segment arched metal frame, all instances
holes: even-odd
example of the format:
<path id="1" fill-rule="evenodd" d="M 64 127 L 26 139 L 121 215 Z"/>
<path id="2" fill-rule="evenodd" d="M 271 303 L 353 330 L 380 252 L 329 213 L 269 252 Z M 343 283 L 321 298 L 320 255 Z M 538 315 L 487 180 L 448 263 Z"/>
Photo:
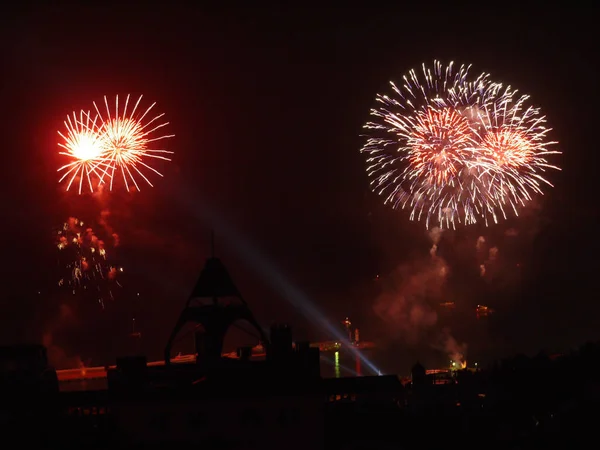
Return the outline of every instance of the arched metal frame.
<path id="1" fill-rule="evenodd" d="M 254 317 L 247 304 L 239 293 L 222 263 L 218 259 L 213 257 L 208 260 L 191 295 L 187 301 L 184 309 L 180 315 L 167 343 L 164 354 L 165 364 L 170 365 L 172 345 L 175 339 L 183 327 L 190 322 L 201 324 L 204 329 L 201 335 L 204 347 L 202 356 L 208 362 L 216 362 L 221 358 L 225 336 L 230 327 L 237 321 L 245 320 L 256 329 L 268 354 L 270 345 L 268 338 Z M 223 304 L 218 301 L 222 298 L 236 298 L 240 303 Z M 191 303 L 199 299 L 212 299 L 212 303 L 196 306 Z"/>

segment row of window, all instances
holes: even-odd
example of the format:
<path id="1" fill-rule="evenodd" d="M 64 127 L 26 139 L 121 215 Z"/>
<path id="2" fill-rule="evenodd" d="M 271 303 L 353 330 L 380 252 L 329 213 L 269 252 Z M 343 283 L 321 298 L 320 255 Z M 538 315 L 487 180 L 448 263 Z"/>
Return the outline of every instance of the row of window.
<path id="1" fill-rule="evenodd" d="M 301 416 L 299 409 L 294 408 L 280 409 L 275 419 L 275 424 L 272 419 L 266 417 L 257 409 L 253 408 L 249 408 L 242 411 L 238 416 L 238 424 L 247 427 L 260 427 L 276 425 L 283 427 L 288 426 L 300 420 Z M 192 412 L 187 415 L 187 424 L 190 429 L 198 429 L 207 428 L 211 425 L 212 417 L 211 413 L 197 412 Z M 169 413 L 159 413 L 151 418 L 150 423 L 150 427 L 161 431 L 167 431 L 170 427 L 172 420 L 180 420 Z"/>
<path id="2" fill-rule="evenodd" d="M 69 407 L 66 413 L 70 416 L 87 416 L 106 415 L 110 413 L 110 408 L 103 406 L 91 406 L 89 407 Z"/>
<path id="3" fill-rule="evenodd" d="M 347 394 L 334 394 L 329 396 L 328 400 L 329 402 L 344 401 L 356 401 L 356 394 L 349 394 L 345 393 Z"/>
<path id="4" fill-rule="evenodd" d="M 87 416 L 106 415 L 111 413 L 110 408 L 106 406 L 90 406 L 88 407 L 70 407 L 67 412 L 69 416 Z M 263 422 L 257 410 L 249 409 L 243 411 L 240 415 L 239 421 L 243 424 L 258 424 Z M 277 421 L 283 424 L 298 419 L 299 413 L 298 409 L 287 409 L 280 411 L 277 417 Z M 202 426 L 208 422 L 208 417 L 203 413 L 195 412 L 189 414 L 189 422 L 194 426 Z M 328 402 L 347 401 L 356 402 L 356 394 L 333 394 L 328 397 Z M 167 419 L 155 419 L 160 423 Z M 169 415 L 165 413 L 167 418 Z"/>
<path id="5" fill-rule="evenodd" d="M 284 408 L 280 409 L 273 424 L 272 415 L 268 418 L 255 408 L 249 408 L 240 412 L 238 416 L 238 425 L 252 428 L 276 425 L 280 427 L 285 427 L 293 424 L 299 421 L 301 417 L 300 410 L 296 408 Z M 70 417 L 86 417 L 105 416 L 111 413 L 110 408 L 102 406 L 98 407 L 70 407 L 67 412 Z M 209 428 L 213 416 L 209 413 L 201 412 L 192 412 L 187 414 L 187 425 L 189 429 L 196 429 Z M 149 427 L 163 432 L 168 431 L 171 426 L 172 421 L 181 419 L 173 415 L 165 412 L 154 415 L 150 420 Z"/>

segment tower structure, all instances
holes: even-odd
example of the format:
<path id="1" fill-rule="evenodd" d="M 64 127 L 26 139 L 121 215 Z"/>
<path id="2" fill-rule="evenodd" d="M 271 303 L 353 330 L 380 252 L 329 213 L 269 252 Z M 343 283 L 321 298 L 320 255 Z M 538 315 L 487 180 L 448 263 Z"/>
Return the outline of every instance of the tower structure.
<path id="1" fill-rule="evenodd" d="M 207 261 L 183 309 L 171 334 L 164 352 L 165 365 L 170 364 L 172 346 L 178 334 L 187 323 L 192 322 L 196 324 L 195 337 L 197 355 L 196 359 L 197 363 L 209 366 L 218 365 L 221 358 L 225 336 L 230 326 L 236 321 L 245 320 L 256 330 L 267 353 L 271 352 L 269 340 L 254 317 L 247 304 L 242 297 L 224 265 L 214 254 L 214 234 L 211 238 L 212 255 Z"/>
<path id="2" fill-rule="evenodd" d="M 342 324 L 344 328 L 346 335 L 347 339 L 348 337 L 349 342 L 353 342 L 353 336 L 352 327 L 351 329 L 352 324 L 348 317 L 346 317 Z"/>

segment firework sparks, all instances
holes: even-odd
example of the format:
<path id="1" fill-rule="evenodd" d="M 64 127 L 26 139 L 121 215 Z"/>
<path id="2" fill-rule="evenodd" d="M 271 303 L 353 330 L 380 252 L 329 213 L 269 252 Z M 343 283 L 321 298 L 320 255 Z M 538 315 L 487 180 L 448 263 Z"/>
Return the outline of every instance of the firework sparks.
<path id="1" fill-rule="evenodd" d="M 104 107 L 102 111 L 94 101 L 95 114 L 81 112 L 78 117 L 74 112 L 72 121 L 70 116 L 65 123 L 68 131 L 66 137 L 59 132 L 65 143 L 58 144 L 68 152 L 60 152 L 74 160 L 58 170 L 68 170 L 59 182 L 72 175 L 65 189 L 69 190 L 73 182 L 79 178 L 79 191 L 80 195 L 85 184 L 91 190 L 106 183 L 111 191 L 115 185 L 116 179 L 121 180 L 128 191 L 132 188 L 140 190 L 140 179 L 144 180 L 148 185 L 153 186 L 148 175 L 148 171 L 163 177 L 161 173 L 149 163 L 151 159 L 170 161 L 169 155 L 174 152 L 163 149 L 154 148 L 157 142 L 173 137 L 173 135 L 161 135 L 161 130 L 169 124 L 162 121 L 164 114 L 151 115 L 155 102 L 145 109 L 140 109 L 141 95 L 134 104 L 127 95 L 121 110 L 118 96 L 116 97 L 113 110 L 109 105 L 108 98 L 104 97 Z"/>
<path id="2" fill-rule="evenodd" d="M 430 185 L 442 187 L 459 174 L 462 163 L 473 144 L 472 133 L 467 119 L 455 110 L 448 108 L 440 110 L 429 108 L 424 112 L 418 113 L 414 121 L 410 120 L 411 126 L 407 127 L 410 131 L 406 138 L 411 150 L 408 156 L 409 163 L 416 173 L 417 177 L 422 176 L 426 177 Z"/>
<path id="3" fill-rule="evenodd" d="M 516 93 L 507 89 L 507 95 L 496 105 L 494 110 L 486 111 L 486 124 L 478 133 L 480 140 L 476 163 L 480 169 L 480 177 L 487 187 L 488 192 L 496 201 L 500 209 L 507 204 L 518 214 L 517 207 L 532 199 L 534 194 L 543 194 L 542 185 L 553 185 L 542 176 L 549 169 L 560 170 L 557 166 L 549 163 L 548 156 L 561 153 L 548 148 L 557 143 L 548 141 L 546 137 L 550 130 L 544 126 L 545 117 L 541 116 L 539 109 L 531 107 L 524 108 L 529 96 L 521 96 L 515 100 Z"/>
<path id="4" fill-rule="evenodd" d="M 70 189 L 75 181 L 80 195 L 84 188 L 89 187 L 90 191 L 94 191 L 94 184 L 98 184 L 108 167 L 103 157 L 103 152 L 98 134 L 96 130 L 97 121 L 91 117 L 89 113 L 81 111 L 79 116 L 75 113 L 68 117 L 64 123 L 67 131 L 66 135 L 58 131 L 64 142 L 58 144 L 63 150 L 58 153 L 68 157 L 71 161 L 59 168 L 57 172 L 64 172 L 58 182 L 67 181 L 66 191 Z"/>
<path id="5" fill-rule="evenodd" d="M 100 112 L 98 106 L 94 103 L 96 111 L 102 123 L 99 129 L 104 156 L 110 167 L 110 187 L 112 191 L 115 175 L 119 174 L 127 190 L 133 185 L 139 191 L 139 184 L 134 176 L 138 175 L 151 186 L 153 185 L 142 170 L 147 169 L 162 177 L 161 173 L 143 160 L 147 158 L 171 161 L 166 155 L 174 153 L 163 149 L 151 149 L 150 146 L 159 141 L 173 137 L 173 135 L 155 135 L 169 123 L 161 121 L 165 114 L 157 115 L 150 119 L 145 121 L 156 103 L 151 104 L 140 116 L 136 117 L 142 96 L 135 103 L 128 116 L 128 110 L 130 97 L 128 94 L 122 112 L 119 111 L 119 98 L 116 96 L 114 112 L 110 109 L 106 96 L 104 100 L 106 110 L 105 114 Z"/>
<path id="6" fill-rule="evenodd" d="M 364 126 L 370 132 L 361 151 L 367 155 L 367 168 L 373 190 L 396 208 L 409 208 L 411 221 L 425 219 L 426 226 L 455 227 L 457 223 L 497 222 L 500 216 L 505 217 L 508 205 L 517 213 L 517 207 L 531 199 L 533 193 L 542 193 L 541 184 L 551 184 L 541 176 L 546 169 L 559 169 L 547 161 L 546 156 L 560 152 L 547 150 L 553 142 L 547 142 L 546 135 L 549 130 L 543 126 L 545 120 L 534 107 L 525 108 L 528 96 L 517 97 L 517 92 L 491 81 L 487 73 L 471 78 L 468 66 L 460 66 L 456 71 L 453 64 L 446 66 L 434 60 L 433 68 L 422 66 L 422 73 L 411 70 L 400 85 L 391 82 L 393 95 L 377 95 L 378 107 L 370 111 L 374 119 Z"/>
<path id="7" fill-rule="evenodd" d="M 124 269 L 111 261 L 107 251 L 109 247 L 114 247 L 99 238 L 90 227 L 86 227 L 84 222 L 76 218 L 70 218 L 60 228 L 57 233 L 56 243 L 60 273 L 58 283 L 59 287 L 70 289 L 73 294 L 81 292 L 91 296 L 104 308 L 106 299 L 114 300 L 113 291 L 115 287 L 122 287 L 118 280 L 119 275 Z M 113 241 L 117 243 L 117 235 L 112 235 Z"/>

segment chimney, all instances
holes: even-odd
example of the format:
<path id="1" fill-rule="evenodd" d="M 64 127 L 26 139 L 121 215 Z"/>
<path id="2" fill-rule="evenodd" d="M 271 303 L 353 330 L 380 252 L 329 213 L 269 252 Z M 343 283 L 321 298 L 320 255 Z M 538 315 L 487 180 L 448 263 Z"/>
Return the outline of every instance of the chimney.
<path id="1" fill-rule="evenodd" d="M 295 352 L 296 350 L 297 368 L 298 374 L 315 378 L 320 377 L 320 352 L 318 347 L 311 347 L 309 341 L 300 341 L 296 343 Z"/>
<path id="2" fill-rule="evenodd" d="M 292 345 L 292 334 L 291 329 L 288 325 L 274 324 L 271 328 L 270 332 L 271 342 L 271 359 L 275 361 L 287 360 L 291 355 L 293 350 Z"/>
<path id="3" fill-rule="evenodd" d="M 128 351 L 129 355 L 140 355 L 142 352 L 142 347 L 141 343 L 142 339 L 142 335 L 140 331 L 136 327 L 136 320 L 134 317 L 132 320 L 132 329 L 128 341 Z"/>

